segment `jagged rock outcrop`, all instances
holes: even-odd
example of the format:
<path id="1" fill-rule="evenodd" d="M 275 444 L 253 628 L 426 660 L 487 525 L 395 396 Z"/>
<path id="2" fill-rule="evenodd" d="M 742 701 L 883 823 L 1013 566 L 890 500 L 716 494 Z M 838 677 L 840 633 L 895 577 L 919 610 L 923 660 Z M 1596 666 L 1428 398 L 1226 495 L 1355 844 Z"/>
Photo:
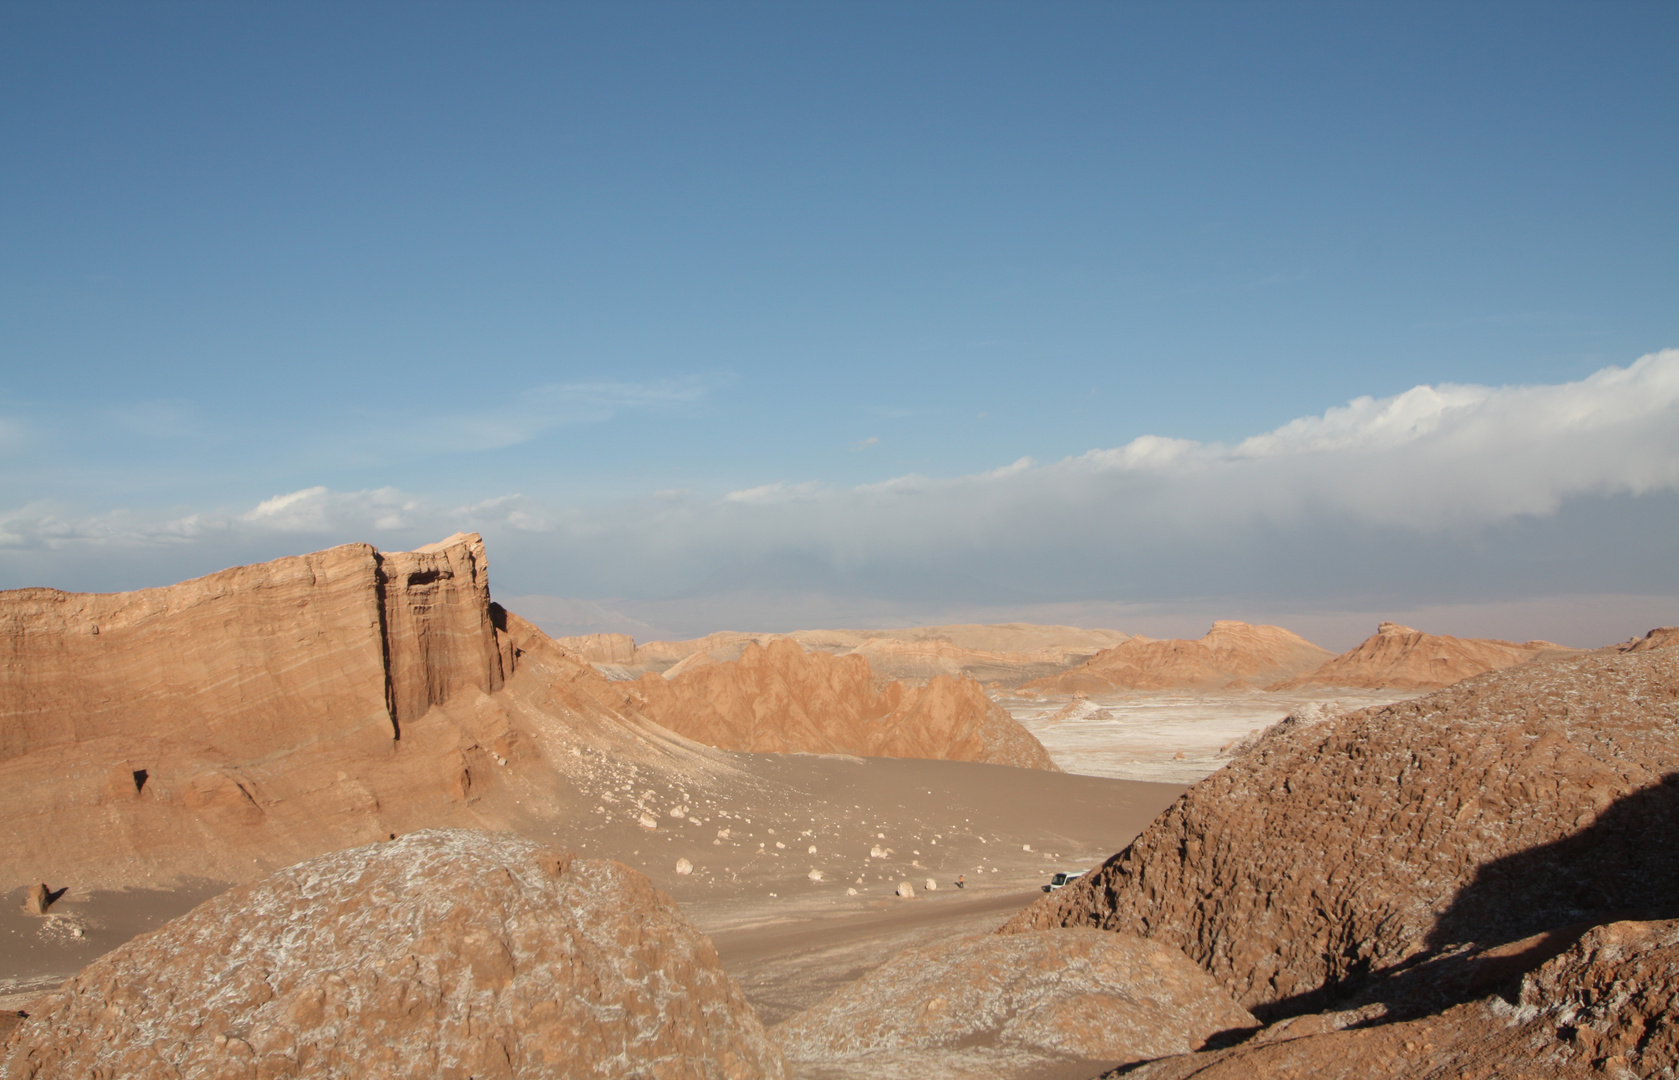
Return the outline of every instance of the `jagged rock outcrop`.
<path id="1" fill-rule="evenodd" d="M 1060 926 L 1090 926 L 1136 934 L 1180 948 L 1256 1014 L 1269 1019 L 1368 1002 L 1397 1015 L 1433 1010 L 1484 991 L 1489 970 L 1509 972 L 1511 962 L 1488 949 L 1639 910 L 1667 917 L 1679 896 L 1679 849 L 1652 840 L 1679 829 L 1679 648 L 1670 647 L 1519 666 L 1466 681 L 1423 698 L 1276 729 L 1223 769 L 1196 785 L 1124 850 L 1075 884 L 1045 898 L 1010 921 L 1008 931 Z"/>
<path id="2" fill-rule="evenodd" d="M 1197 1050 L 1214 1034 L 1258 1027 L 1257 1022 L 1205 973 L 1176 950 L 1129 935 L 1063 929 L 1016 935 L 980 935 L 960 938 L 901 953 L 812 1008 L 781 1023 L 771 1031 L 791 1063 L 847 1064 L 853 1074 L 985 1074 L 993 1057 L 1006 1074 L 1018 1075 L 1054 1061 L 1109 1064 L 1132 1063 Z"/>
<path id="3" fill-rule="evenodd" d="M 1223 689 L 1233 684 L 1263 686 L 1315 669 L 1335 655 L 1282 628 L 1221 619 L 1199 640 L 1131 638 L 1062 673 L 1026 683 L 1024 689 L 1048 693 L 1107 693 L 1120 690 Z"/>
<path id="4" fill-rule="evenodd" d="M 220 895 L 171 923 L 118 948 L 33 1005 L 33 1014 L 5 1039 L 0 1074 L 37 1080 L 98 1075 L 142 1079 L 183 1076 L 430 1076 L 459 1077 L 690 1076 L 733 1080 L 784 1075 L 780 1057 L 735 982 L 721 970 L 713 947 L 644 876 L 612 861 L 576 859 L 513 836 L 451 830 L 422 832 L 402 839 L 321 856 Z"/>
<path id="5" fill-rule="evenodd" d="M 807 650 L 788 639 L 776 639 L 763 646 L 750 642 L 737 660 L 698 666 L 672 678 L 649 674 L 626 686 L 636 708 L 657 723 L 691 739 L 724 749 L 779 753 L 808 752 L 975 761 L 1056 770 L 1046 750 L 971 679 L 943 676 L 920 685 L 895 682 L 878 691 L 867 661 L 858 655 L 836 656 Z"/>
<path id="6" fill-rule="evenodd" d="M 1466 639 L 1429 634 L 1391 622 L 1382 622 L 1376 633 L 1353 649 L 1331 659 L 1313 671 L 1278 683 L 1271 689 L 1294 689 L 1310 686 L 1331 686 L 1372 689 L 1429 689 L 1447 686 L 1469 677 L 1538 660 L 1559 658 L 1578 652 L 1543 640 L 1517 643 L 1493 639 Z"/>

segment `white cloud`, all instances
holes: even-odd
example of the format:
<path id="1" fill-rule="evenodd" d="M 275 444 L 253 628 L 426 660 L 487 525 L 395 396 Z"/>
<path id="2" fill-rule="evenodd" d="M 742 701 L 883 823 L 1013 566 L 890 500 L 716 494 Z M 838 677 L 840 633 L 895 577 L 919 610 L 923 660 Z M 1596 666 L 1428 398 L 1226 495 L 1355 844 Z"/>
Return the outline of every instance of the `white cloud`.
<path id="1" fill-rule="evenodd" d="M 709 498 L 669 491 L 589 508 L 551 506 L 514 494 L 461 505 L 387 488 L 348 492 L 310 486 L 231 511 L 117 512 L 86 518 L 40 502 L 0 516 L 0 550 L 73 552 L 81 549 L 209 547 L 239 555 L 367 539 L 385 548 L 424 543 L 462 528 L 484 531 L 516 591 L 647 598 L 752 589 L 935 598 L 964 603 L 1090 598 L 1127 599 L 1217 595 L 1256 590 L 1300 596 L 1413 590 L 1417 603 L 1446 603 L 1473 592 L 1511 596 L 1593 591 L 1679 594 L 1672 539 L 1679 527 L 1679 350 L 1669 350 L 1565 384 L 1532 386 L 1422 386 L 1385 399 L 1363 398 L 1226 445 L 1154 435 L 1046 464 L 1029 458 L 963 477 L 908 475 L 847 488 L 779 480 Z"/>

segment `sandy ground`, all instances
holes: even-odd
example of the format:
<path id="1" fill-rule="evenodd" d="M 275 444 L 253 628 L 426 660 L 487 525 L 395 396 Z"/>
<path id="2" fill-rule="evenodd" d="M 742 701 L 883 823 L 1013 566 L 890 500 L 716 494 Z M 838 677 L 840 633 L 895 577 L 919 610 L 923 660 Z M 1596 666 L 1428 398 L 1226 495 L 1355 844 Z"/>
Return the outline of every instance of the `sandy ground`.
<path id="1" fill-rule="evenodd" d="M 615 858 L 649 874 L 715 942 L 724 964 L 769 1025 L 785 1019 L 905 949 L 994 928 L 1039 895 L 1052 872 L 1090 868 L 1120 849 L 1189 785 L 1225 763 L 1229 745 L 1313 700 L 1353 709 L 1398 698 L 1358 693 L 1284 695 L 1255 692 L 1204 695 L 1132 692 L 1080 700 L 1000 696 L 999 701 L 1044 743 L 1065 774 L 970 763 L 815 755 L 732 755 L 742 773 L 725 783 L 698 777 L 693 784 L 655 780 L 632 764 L 601 758 L 587 788 L 551 793 L 554 805 L 575 808 L 559 823 L 535 814 L 517 830 L 588 857 Z M 222 882 L 185 881 L 172 888 L 83 893 L 71 886 L 45 919 L 22 912 L 22 889 L 0 898 L 0 1019 L 109 949 L 172 918 L 226 887 Z M 1019 1075 L 1062 1075 L 1055 1063 L 1021 1061 Z M 903 881 L 914 886 L 913 901 L 894 895 Z M 977 1070 L 996 1074 L 1000 1061 Z"/>
<path id="2" fill-rule="evenodd" d="M 972 763 L 814 755 L 738 755 L 744 775 L 726 784 L 642 782 L 634 766 L 603 761 L 600 791 L 615 791 L 615 801 L 578 800 L 578 792 L 554 792 L 557 803 L 583 807 L 560 825 L 534 817 L 517 831 L 591 857 L 615 858 L 644 872 L 717 942 L 723 961 L 770 1024 L 785 1018 L 904 948 L 996 927 L 1036 896 L 1054 871 L 1089 868 L 1120 848 L 1182 792 L 1182 785 L 1147 783 Z M 33 993 L 54 985 L 106 950 L 189 909 L 227 886 L 198 880 L 169 889 L 80 894 L 73 884 L 45 919 L 22 913 L 23 889 L 0 900 L 0 1011 L 25 1007 Z M 915 900 L 893 895 L 902 881 L 914 885 Z"/>
<path id="3" fill-rule="evenodd" d="M 1206 777 L 1229 760 L 1228 748 L 1242 738 L 1280 720 L 1303 705 L 1318 701 L 1337 712 L 1387 704 L 1423 693 L 1315 689 L 1303 692 L 1244 691 L 1207 693 L 1129 691 L 1086 698 L 1013 696 L 1003 690 L 996 700 L 1037 737 L 1061 769 L 1087 775 L 1188 785 Z M 1073 716 L 1053 719 L 1069 705 L 1076 706 Z"/>

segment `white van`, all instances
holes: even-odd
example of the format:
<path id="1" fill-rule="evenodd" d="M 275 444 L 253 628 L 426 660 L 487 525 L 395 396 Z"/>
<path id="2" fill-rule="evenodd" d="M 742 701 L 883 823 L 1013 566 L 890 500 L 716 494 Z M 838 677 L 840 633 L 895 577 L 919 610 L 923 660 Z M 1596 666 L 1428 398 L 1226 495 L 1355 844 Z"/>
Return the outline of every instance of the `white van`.
<path id="1" fill-rule="evenodd" d="M 1071 883 L 1084 875 L 1087 871 L 1078 871 L 1076 872 L 1059 872 L 1054 874 L 1049 884 L 1043 887 L 1043 891 L 1050 892 L 1055 891 Z"/>

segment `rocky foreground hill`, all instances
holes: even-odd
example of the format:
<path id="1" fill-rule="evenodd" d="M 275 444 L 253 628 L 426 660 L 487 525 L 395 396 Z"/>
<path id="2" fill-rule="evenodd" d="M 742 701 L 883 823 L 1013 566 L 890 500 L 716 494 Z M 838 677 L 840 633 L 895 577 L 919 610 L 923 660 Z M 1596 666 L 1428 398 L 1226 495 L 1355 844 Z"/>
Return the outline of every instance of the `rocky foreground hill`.
<path id="1" fill-rule="evenodd" d="M 154 933 L 137 938 L 92 964 L 54 993 L 41 997 L 0 1048 L 0 1075 L 37 1080 L 102 1076 L 147 1080 L 186 1076 L 290 1078 L 341 1076 L 535 1078 L 583 1076 L 677 1076 L 727 1080 L 782 1077 L 781 1056 L 705 937 L 639 873 L 607 860 L 582 860 L 512 836 L 441 829 L 315 858 L 219 896 Z"/>
<path id="2" fill-rule="evenodd" d="M 1679 850 L 1669 841 L 1679 827 L 1679 651 L 1668 631 L 1624 651 L 1508 668 L 1415 700 L 1313 722 L 1284 723 L 1188 793 L 1126 848 L 1089 875 L 1014 917 L 1003 932 L 1086 926 L 1133 935 L 1180 949 L 1271 1028 L 1235 1048 L 1156 1063 L 1136 1076 L 1431 1075 L 1669 1075 L 1679 1064 L 1671 1002 L 1678 1000 Z"/>

